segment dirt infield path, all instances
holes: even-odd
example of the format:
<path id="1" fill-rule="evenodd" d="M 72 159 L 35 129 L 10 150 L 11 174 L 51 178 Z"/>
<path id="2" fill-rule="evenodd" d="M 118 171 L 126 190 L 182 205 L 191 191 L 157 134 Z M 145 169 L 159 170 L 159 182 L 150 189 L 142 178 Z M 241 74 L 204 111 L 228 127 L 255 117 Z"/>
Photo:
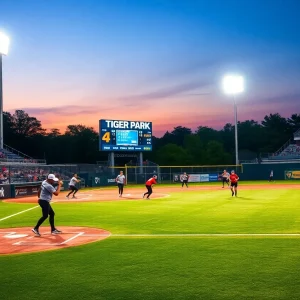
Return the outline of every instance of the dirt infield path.
<path id="1" fill-rule="evenodd" d="M 61 249 L 85 244 L 102 240 L 110 236 L 110 232 L 102 229 L 83 227 L 70 227 L 62 226 L 58 229 L 62 230 L 62 234 L 56 235 L 51 235 L 49 226 L 40 228 L 41 237 L 36 237 L 32 231 L 31 232 L 32 227 L 8 228 L 0 229 L 0 255 L 11 254 L 16 254 Z"/>
<path id="2" fill-rule="evenodd" d="M 129 189 L 124 193 L 122 198 L 120 198 L 115 190 L 104 189 L 94 190 L 83 190 L 78 192 L 75 199 L 71 197 L 68 200 L 66 197 L 66 193 L 62 193 L 57 197 L 53 197 L 53 202 L 57 203 L 80 202 L 108 201 L 145 200 L 142 195 L 146 190 L 139 189 Z M 37 196 L 29 196 L 31 197 L 16 198 L 3 200 L 4 202 L 23 203 L 37 203 Z M 159 192 L 159 193 L 155 192 L 151 195 L 151 199 L 158 199 L 165 198 L 171 196 L 168 194 Z"/>
<path id="3" fill-rule="evenodd" d="M 125 188 L 124 194 L 122 198 L 119 199 L 117 189 L 112 189 L 100 188 L 98 189 L 82 190 L 77 193 L 77 199 L 67 199 L 65 191 L 58 196 L 53 198 L 55 203 L 82 202 L 107 201 L 115 201 L 138 200 L 146 200 L 141 196 L 145 192 L 145 188 Z M 153 194 L 151 195 L 151 199 L 160 199 L 169 197 L 173 193 L 179 192 L 200 191 L 216 191 L 221 190 L 228 189 L 228 186 L 222 189 L 221 185 L 210 185 L 194 186 L 192 185 L 188 188 L 181 188 L 181 185 L 177 185 L 165 187 L 156 186 L 153 190 Z M 244 185 L 240 184 L 238 188 L 241 190 L 263 190 L 286 189 L 300 189 L 300 184 L 292 184 L 294 185 L 286 184 L 254 184 Z M 4 202 L 25 203 L 37 203 L 37 196 L 33 196 L 29 197 L 9 199 L 3 200 Z"/>

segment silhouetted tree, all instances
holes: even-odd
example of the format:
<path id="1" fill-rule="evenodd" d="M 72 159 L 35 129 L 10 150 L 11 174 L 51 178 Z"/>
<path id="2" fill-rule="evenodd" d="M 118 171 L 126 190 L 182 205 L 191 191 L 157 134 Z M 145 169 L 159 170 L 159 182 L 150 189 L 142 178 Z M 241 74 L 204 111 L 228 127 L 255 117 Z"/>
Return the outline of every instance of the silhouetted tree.
<path id="1" fill-rule="evenodd" d="M 56 128 L 52 128 L 48 134 L 46 135 L 49 137 L 53 138 L 57 137 L 61 135 L 60 130 Z"/>
<path id="2" fill-rule="evenodd" d="M 210 165 L 214 165 L 231 164 L 232 162 L 231 155 L 225 152 L 222 143 L 215 141 L 210 141 L 209 143 L 208 141 L 207 147 L 205 152 L 205 156 L 206 164 Z"/>
<path id="3" fill-rule="evenodd" d="M 264 147 L 262 148 L 263 152 L 273 152 L 277 150 L 286 142 L 292 137 L 292 131 L 287 121 L 288 120 L 284 118 L 279 114 L 278 113 L 274 114 L 266 115 L 261 123 L 262 123 L 264 129 L 265 143 Z"/>
<path id="4" fill-rule="evenodd" d="M 157 151 L 157 162 L 162 165 L 174 165 L 187 164 L 191 164 L 192 162 L 190 157 L 186 150 L 182 147 L 175 144 L 166 144 Z"/>
<path id="5" fill-rule="evenodd" d="M 215 129 L 204 126 L 199 126 L 196 131 L 196 134 L 199 135 L 201 142 L 205 144 L 209 142 L 210 141 L 221 141 L 221 137 L 219 132 L 216 130 Z"/>
<path id="6" fill-rule="evenodd" d="M 46 131 L 46 130 L 42 128 L 41 122 L 34 117 L 30 117 L 25 111 L 21 110 L 16 110 L 14 114 L 12 116 L 12 130 L 13 128 L 15 134 L 20 137 L 31 137 L 37 135 L 44 135 Z"/>
<path id="7" fill-rule="evenodd" d="M 8 112 L 3 112 L 3 127 L 4 143 L 10 145 L 13 147 L 17 146 L 18 144 L 16 143 L 17 141 L 15 137 L 15 133 L 13 127 L 13 119 L 12 115 Z"/>
<path id="8" fill-rule="evenodd" d="M 188 134 L 190 135 L 186 135 L 184 141 L 184 148 L 190 156 L 192 159 L 192 163 L 196 165 L 204 164 L 205 163 L 204 146 L 200 139 L 199 135 L 195 134 Z"/>
<path id="9" fill-rule="evenodd" d="M 289 125 L 290 126 L 292 131 L 295 132 L 300 129 L 300 114 L 292 114 L 292 115 L 287 121 Z"/>
<path id="10" fill-rule="evenodd" d="M 9 145 L 27 154 L 36 158 L 46 157 L 48 163 L 94 163 L 98 160 L 107 160 L 107 152 L 99 152 L 99 135 L 93 128 L 82 125 L 69 125 L 63 134 L 56 128 L 52 128 L 47 134 L 40 121 L 21 110 L 16 110 L 14 114 L 6 112 L 3 115 L 4 142 Z M 167 132 L 160 138 L 153 137 L 153 152 L 145 153 L 145 157 L 155 162 L 166 165 L 205 164 L 229 164 L 234 163 L 235 144 L 234 139 L 234 126 L 228 122 L 221 131 L 204 126 L 199 126 L 194 134 L 189 127 L 177 126 L 171 132 Z M 295 113 L 289 118 L 285 118 L 278 114 L 266 115 L 261 123 L 251 120 L 238 123 L 239 147 L 240 159 L 250 159 L 262 152 L 273 152 L 277 150 L 287 141 L 292 138 L 295 131 L 300 128 L 300 114 Z"/>

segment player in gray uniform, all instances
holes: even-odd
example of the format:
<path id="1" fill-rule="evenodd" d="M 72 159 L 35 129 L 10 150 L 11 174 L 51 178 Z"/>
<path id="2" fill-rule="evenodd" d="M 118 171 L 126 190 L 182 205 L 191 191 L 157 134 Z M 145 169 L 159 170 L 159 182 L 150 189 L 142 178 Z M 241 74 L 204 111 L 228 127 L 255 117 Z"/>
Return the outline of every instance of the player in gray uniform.
<path id="1" fill-rule="evenodd" d="M 71 198 L 76 198 L 75 195 L 78 191 L 78 187 L 77 189 L 76 184 L 80 182 L 80 180 L 76 177 L 78 177 L 77 174 L 73 174 L 73 176 L 70 181 L 69 184 L 69 189 L 71 190 L 67 196 L 66 197 L 66 198 L 70 198 L 69 197 L 73 192 L 73 197 Z"/>
<path id="2" fill-rule="evenodd" d="M 116 181 L 118 186 L 119 192 L 119 197 L 122 197 L 124 186 L 126 182 L 126 179 L 123 173 L 123 171 L 120 171 L 120 174 L 116 177 Z"/>
<path id="3" fill-rule="evenodd" d="M 187 173 L 185 171 L 184 173 L 181 177 L 182 181 L 182 189 L 185 184 L 188 189 L 188 183 L 189 175 L 185 174 Z"/>
<path id="4" fill-rule="evenodd" d="M 37 236 L 41 236 L 39 232 L 39 228 L 41 225 L 48 217 L 49 215 L 49 220 L 51 228 L 51 233 L 54 234 L 58 234 L 62 232 L 55 228 L 54 222 L 54 218 L 55 214 L 50 204 L 53 195 L 57 196 L 60 192 L 61 186 L 63 183 L 57 178 L 56 178 L 54 174 L 49 174 L 46 180 L 43 181 L 40 188 L 39 187 L 38 196 L 39 200 L 38 201 L 39 204 L 42 209 L 42 216 L 38 221 L 36 225 L 32 230 Z M 58 184 L 57 188 L 53 188 L 53 184 L 58 182 Z"/>
<path id="5" fill-rule="evenodd" d="M 224 170 L 221 176 L 222 176 L 222 186 L 223 184 L 222 188 L 224 188 L 224 185 L 226 182 L 228 187 L 229 185 L 229 180 L 230 174 L 225 170 Z"/>

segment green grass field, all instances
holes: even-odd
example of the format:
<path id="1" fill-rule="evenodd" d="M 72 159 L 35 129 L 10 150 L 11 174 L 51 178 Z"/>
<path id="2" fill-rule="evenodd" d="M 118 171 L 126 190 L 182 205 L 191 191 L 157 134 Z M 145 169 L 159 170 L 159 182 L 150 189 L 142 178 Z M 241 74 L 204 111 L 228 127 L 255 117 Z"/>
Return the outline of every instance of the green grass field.
<path id="1" fill-rule="evenodd" d="M 114 299 L 165 299 L 300 299 L 300 236 L 218 236 L 202 237 L 180 236 L 160 237 L 155 235 L 146 237 L 114 236 L 102 241 L 81 246 L 59 250 L 20 255 L 0 256 L 0 299 L 18 300 L 23 299 L 57 299 Z M 56 214 L 57 228 L 61 225 L 98 227 L 108 230 L 114 234 L 184 234 L 269 233 L 300 233 L 300 208 L 299 189 L 275 189 L 276 183 L 273 190 L 241 190 L 238 198 L 232 198 L 228 190 L 218 188 L 214 191 L 200 191 L 176 190 L 167 198 L 148 201 L 119 201 L 83 203 L 65 203 L 53 204 Z M 40 215 L 40 210 L 36 209 L 0 222 L 0 228 L 8 227 L 33 226 Z M 0 202 L 0 219 L 35 205 Z"/>

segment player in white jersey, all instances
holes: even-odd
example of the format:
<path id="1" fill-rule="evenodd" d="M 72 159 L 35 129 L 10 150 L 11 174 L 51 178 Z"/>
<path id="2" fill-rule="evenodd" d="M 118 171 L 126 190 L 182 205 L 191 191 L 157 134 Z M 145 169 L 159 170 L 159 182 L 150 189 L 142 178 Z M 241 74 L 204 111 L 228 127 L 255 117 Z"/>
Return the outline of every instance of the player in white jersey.
<path id="1" fill-rule="evenodd" d="M 188 176 L 186 172 L 183 172 L 185 173 L 181 176 L 182 184 L 182 189 L 185 184 L 188 189 L 188 184 L 189 174 Z"/>
<path id="2" fill-rule="evenodd" d="M 126 179 L 123 173 L 123 171 L 120 171 L 120 173 L 116 178 L 117 185 L 119 190 L 119 197 L 122 197 L 124 186 L 126 182 Z"/>
<path id="3" fill-rule="evenodd" d="M 77 174 L 74 174 L 69 183 L 69 188 L 71 191 L 70 190 L 69 194 L 65 197 L 69 199 L 69 197 L 73 192 L 73 197 L 71 198 L 76 198 L 75 194 L 78 192 L 78 187 L 77 189 L 76 184 L 80 182 L 80 180 L 78 178 Z"/>

